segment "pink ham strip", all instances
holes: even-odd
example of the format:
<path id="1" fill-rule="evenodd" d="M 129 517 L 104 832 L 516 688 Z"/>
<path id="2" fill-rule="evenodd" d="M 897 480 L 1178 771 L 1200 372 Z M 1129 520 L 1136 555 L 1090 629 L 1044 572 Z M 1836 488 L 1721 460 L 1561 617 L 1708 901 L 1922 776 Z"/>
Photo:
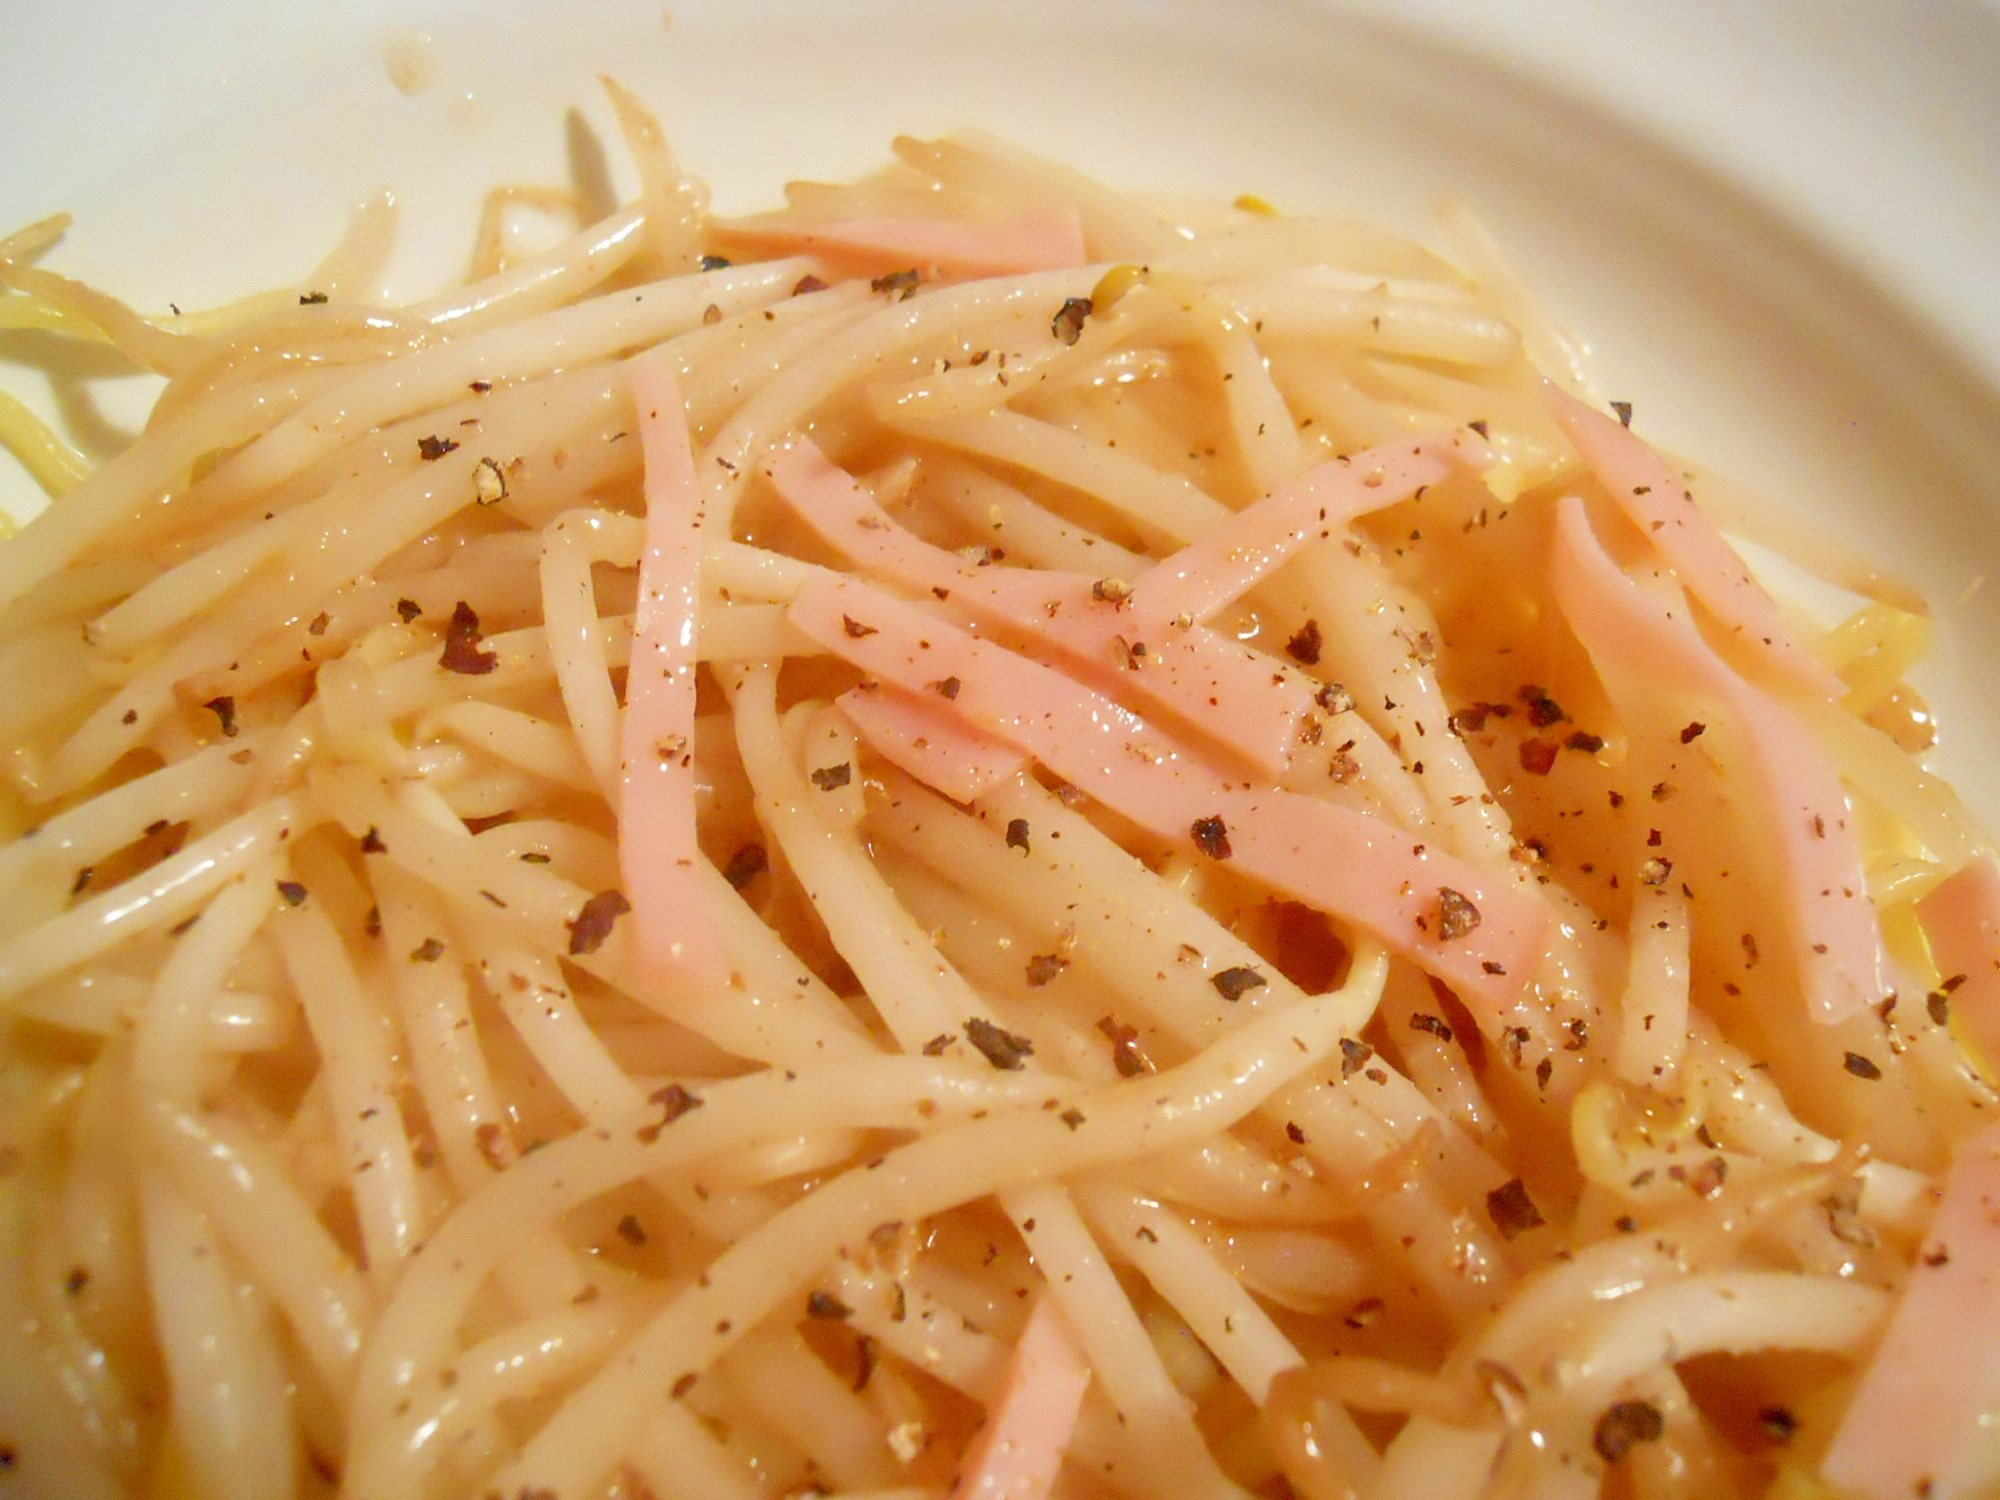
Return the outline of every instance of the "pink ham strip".
<path id="1" fill-rule="evenodd" d="M 1684 584 L 1725 629 L 1738 638 L 1789 685 L 1823 698 L 1840 698 L 1846 686 L 1793 640 L 1773 600 L 1756 582 L 1734 550 L 1696 506 L 1686 485 L 1652 449 L 1621 425 L 1544 381 L 1544 396 L 1554 417 L 1610 496 L 1667 560 Z"/>
<path id="2" fill-rule="evenodd" d="M 856 688 L 835 700 L 872 749 L 913 776 L 957 802 L 968 803 L 993 786 L 1020 772 L 1027 758 L 1013 747 L 971 728 L 918 696 L 887 683 L 868 689 Z"/>
<path id="3" fill-rule="evenodd" d="M 714 225 L 720 239 L 767 256 L 813 255 L 853 273 L 916 269 L 928 279 L 971 279 L 1085 265 L 1085 248 L 1081 222 L 1073 209 L 982 224 L 958 220 L 860 218 L 807 225 L 783 225 L 741 221 Z"/>
<path id="4" fill-rule="evenodd" d="M 1877 1002 L 1883 994 L 1881 937 L 1867 893 L 1860 854 L 1836 771 L 1816 742 L 1781 704 L 1737 675 L 1704 641 L 1683 607 L 1678 613 L 1648 595 L 1620 570 L 1593 533 L 1581 500 L 1573 496 L 1561 500 L 1553 566 L 1558 598 L 1572 629 L 1596 662 L 1668 689 L 1717 701 L 1734 719 L 1749 743 L 1751 776 L 1776 818 L 1770 833 L 1776 844 L 1794 957 L 1812 1013 L 1820 1022 L 1836 1023 Z"/>
<path id="5" fill-rule="evenodd" d="M 1053 1296 L 1041 1296 L 1016 1344 L 998 1392 L 988 1409 L 987 1420 L 968 1448 L 953 1495 L 959 1500 L 1046 1500 L 1072 1436 L 1092 1371 Z"/>
<path id="6" fill-rule="evenodd" d="M 984 627 L 1007 629 L 1034 640 L 1081 677 L 1113 696 L 1134 696 L 1175 715 L 1270 778 L 1284 773 L 1301 715 L 1311 709 L 1311 689 L 1303 680 L 1275 675 L 1268 659 L 1204 628 L 1182 629 L 1096 596 L 1097 581 L 1078 574 L 974 565 L 921 540 L 891 520 L 860 485 L 804 440 L 774 458 L 767 471 L 778 493 L 820 537 L 869 572 L 917 594 L 938 594 L 956 616 Z M 1126 649 L 1144 644 L 1143 655 Z"/>
<path id="7" fill-rule="evenodd" d="M 1197 621 L 1207 620 L 1309 544 L 1338 537 L 1354 519 L 1399 502 L 1446 477 L 1452 463 L 1479 473 L 1493 464 L 1492 449 L 1474 433 L 1463 429 L 1384 446 L 1322 464 L 1245 508 L 1150 569 L 1134 584 L 1131 606 L 1162 622 L 1182 615 Z"/>
<path id="8" fill-rule="evenodd" d="M 1135 697 L 1182 720 L 1191 731 L 1226 748 L 1269 778 L 1284 774 L 1301 716 L 1311 709 L 1311 687 L 1302 680 L 1273 673 L 1269 659 L 1204 628 L 1174 621 L 1197 595 L 1211 614 L 1311 541 L 1336 534 L 1357 515 L 1399 502 L 1449 472 L 1434 454 L 1447 451 L 1473 464 L 1491 455 L 1473 434 L 1457 433 L 1419 439 L 1324 465 L 1246 509 L 1143 575 L 1123 604 L 1098 597 L 1098 581 L 1073 574 L 976 566 L 924 542 L 892 521 L 862 487 L 803 439 L 775 457 L 765 471 L 779 494 L 826 542 L 874 574 L 916 593 L 932 592 L 978 625 L 1011 629 L 1039 642 L 1084 680 L 1114 696 Z"/>
<path id="9" fill-rule="evenodd" d="M 1232 781 L 1145 720 L 1050 668 L 984 641 L 858 580 L 821 575 L 806 583 L 791 606 L 790 619 L 810 638 L 875 677 L 934 699 L 940 708 L 1020 748 L 1118 813 L 1167 838 L 1201 848 L 1192 830 L 1198 821 L 1220 818 L 1233 867 L 1289 896 L 1357 924 L 1449 983 L 1495 1027 L 1541 956 L 1548 913 L 1540 902 L 1364 813 L 1277 789 Z M 1466 899 L 1478 913 L 1478 924 L 1447 938 L 1440 929 L 1440 905 L 1447 889 Z"/>
<path id="10" fill-rule="evenodd" d="M 1914 909 L 1927 937 L 1942 980 L 1951 985 L 1949 1006 L 1955 1032 L 1972 1048 L 1989 1076 L 2000 1075 L 2000 864 L 1990 852 L 1976 857 L 1917 903 Z"/>
<path id="11" fill-rule="evenodd" d="M 1959 1500 L 1984 1476 L 1974 1466 L 1985 1444 L 1984 1417 L 2000 1397 L 2000 1229 L 2000 1126 L 1992 1126 L 1964 1142 L 1955 1155 L 1941 1198 L 1907 1285 L 1821 1465 L 1822 1476 L 1846 1492 L 1872 1500 L 1910 1500 L 1914 1495 Z"/>
<path id="12" fill-rule="evenodd" d="M 649 986 L 720 986 L 726 981 L 726 969 L 706 907 L 695 825 L 696 778 L 691 767 L 695 710 L 697 596 L 702 512 L 681 396 L 668 360 L 649 356 L 627 366 L 643 444 L 646 530 L 621 732 L 622 791 L 618 817 L 618 847 L 625 894 L 630 902 L 641 971 Z"/>

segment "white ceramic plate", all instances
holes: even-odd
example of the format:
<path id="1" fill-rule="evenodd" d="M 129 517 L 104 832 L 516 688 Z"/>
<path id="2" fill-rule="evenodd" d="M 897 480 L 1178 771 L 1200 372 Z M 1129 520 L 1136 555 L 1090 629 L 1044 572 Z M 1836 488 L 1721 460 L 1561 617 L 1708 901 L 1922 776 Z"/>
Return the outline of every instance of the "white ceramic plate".
<path id="1" fill-rule="evenodd" d="M 881 162 L 891 135 L 980 124 L 1127 187 L 1214 194 L 1254 191 L 1288 208 L 1341 210 L 1421 233 L 1437 197 L 1469 199 L 1562 319 L 1590 337 L 1605 391 L 1634 401 L 1645 435 L 1723 469 L 1921 582 L 1947 627 L 1925 684 L 1948 716 L 1941 764 L 1993 827 L 2000 808 L 2000 588 L 1974 589 L 2000 570 L 2000 95 L 2000 11 L 1988 0 L 1852 0 L 1834 12 L 1812 0 L 1678 7 L 1647 0 L 1159 1 L 1152 3 L 767 0 L 418 3 L 152 5 L 134 0 L 17 7 L 0 70 L 0 139 L 9 143 L 0 225 L 70 208 L 78 224 L 52 263 L 148 306 L 199 305 L 303 275 L 336 237 L 350 204 L 388 187 L 403 207 L 397 290 L 425 291 L 464 263 L 479 195 L 496 180 L 563 182 L 567 108 L 607 123 L 594 75 L 610 70 L 656 104 L 684 161 L 709 179 L 726 210 L 769 205 L 788 176 L 847 176 Z M 145 391 L 99 390 L 107 421 L 132 421 Z M 23 497 L 11 465 L 0 468 L 0 505 Z"/>

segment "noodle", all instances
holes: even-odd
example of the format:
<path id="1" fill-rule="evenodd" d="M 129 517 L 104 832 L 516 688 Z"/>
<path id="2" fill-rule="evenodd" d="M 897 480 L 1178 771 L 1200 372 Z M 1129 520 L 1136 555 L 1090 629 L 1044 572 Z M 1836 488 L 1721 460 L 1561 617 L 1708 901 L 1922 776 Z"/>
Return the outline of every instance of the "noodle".
<path id="1" fill-rule="evenodd" d="M 23 1494 L 311 1500 L 968 1497 L 1902 1496 L 1983 1494 L 1999 1472 L 1972 1430 L 2000 1381 L 1949 1305 L 2000 1274 L 2000 1233 L 1969 1204 L 1993 1173 L 2000 885 L 1992 843 L 1920 763 L 1929 713 L 1903 680 L 1929 636 L 1920 598 L 1715 481 L 1705 506 L 1856 597 L 1851 618 L 1822 632 L 1779 610 L 1694 502 L 1711 482 L 1578 401 L 1584 366 L 1461 209 L 1445 222 L 1459 265 L 1383 233 L 1239 206 L 1184 229 L 1147 205 L 979 135 L 896 142 L 893 166 L 750 219 L 717 220 L 637 97 L 607 82 L 641 195 L 586 224 L 591 191 L 507 186 L 489 199 L 471 284 L 395 309 L 373 296 L 395 221 L 378 200 L 306 285 L 162 323 L 41 266 L 66 220 L 0 244 L 0 325 L 110 343 L 171 379 L 144 434 L 96 470 L 24 410 L 0 409 L 0 437 L 55 498 L 0 554 L 0 1024 L 0 1475 Z M 578 225 L 554 247 L 524 252 L 507 211 L 523 204 Z M 1879 1440 L 1918 1405 L 1919 1455 Z"/>

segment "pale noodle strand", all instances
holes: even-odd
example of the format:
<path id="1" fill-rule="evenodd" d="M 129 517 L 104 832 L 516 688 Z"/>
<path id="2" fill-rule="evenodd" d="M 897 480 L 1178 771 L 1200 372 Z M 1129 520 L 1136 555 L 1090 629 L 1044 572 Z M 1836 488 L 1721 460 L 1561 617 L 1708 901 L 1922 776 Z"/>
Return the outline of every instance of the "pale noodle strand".
<path id="1" fill-rule="evenodd" d="M 371 1281 L 383 1292 L 394 1285 L 404 1260 L 419 1247 L 427 1231 L 410 1144 L 395 1093 L 392 1057 L 398 1048 L 387 1029 L 387 1017 L 364 990 L 333 923 L 308 894 L 306 905 L 284 913 L 271 927 L 309 1023 L 325 1069 L 338 1140 L 360 1222 Z"/>
<path id="2" fill-rule="evenodd" d="M 53 917 L 56 893 L 74 883 L 75 873 L 141 836 L 155 821 L 199 821 L 239 800 L 252 775 L 246 766 L 262 747 L 265 736 L 247 734 L 233 744 L 218 744 L 126 783 L 54 816 L 33 833 L 0 849 L 0 891 L 6 892 L 5 929 L 15 932 L 32 917 Z"/>
<path id="3" fill-rule="evenodd" d="M 670 1500 L 764 1500 L 765 1493 L 747 1468 L 737 1463 L 719 1444 L 712 1430 L 682 1404 L 658 1403 L 630 1447 L 629 1458 L 648 1484 Z"/>
<path id="4" fill-rule="evenodd" d="M 7 999 L 52 976 L 105 953 L 119 943 L 194 913 L 215 891 L 305 827 L 297 802 L 281 797 L 240 816 L 129 881 L 73 907 L 33 929 L 0 942 L 0 999 Z"/>
<path id="5" fill-rule="evenodd" d="M 1133 1432 L 1146 1467 L 1138 1477 L 1156 1492 L 1196 1497 L 1240 1497 L 1242 1492 L 1224 1476 L 1191 1422 L 1190 1402 L 1175 1387 L 1144 1326 L 1064 1188 L 1053 1182 L 1004 1190 L 1000 1202 L 1033 1255 L 1037 1266 L 1087 1356 L 1095 1380 L 1104 1387 L 1121 1425 Z"/>
<path id="6" fill-rule="evenodd" d="M 1086 296 L 1096 278 L 1090 270 L 1061 270 L 965 284 L 892 305 L 847 328 L 792 365 L 732 415 L 698 457 L 697 466 L 710 495 L 707 525 L 721 535 L 729 529 L 738 499 L 754 464 L 835 392 L 926 341 L 947 341 L 986 321 L 1004 325 L 1017 320 L 1045 332 L 1048 319 L 1067 297 Z"/>
<path id="7" fill-rule="evenodd" d="M 635 519 L 600 510 L 580 510 L 567 513 L 545 528 L 542 535 L 541 590 L 545 641 L 580 753 L 612 808 L 619 806 L 619 707 L 609 679 L 607 658 L 601 644 L 591 573 L 592 563 L 607 563 L 621 567 L 636 567 L 644 526 Z"/>
<path id="8" fill-rule="evenodd" d="M 196 925 L 181 937 L 160 970 L 139 1021 L 133 1056 L 133 1087 L 182 1109 L 197 1106 L 199 1052 L 210 1027 L 213 1000 L 230 966 L 272 912 L 278 898 L 275 885 L 279 865 L 269 860 L 248 869 L 240 880 L 224 888 L 205 909 Z"/>
<path id="9" fill-rule="evenodd" d="M 216 1222 L 250 1274 L 286 1316 L 327 1390 L 345 1399 L 376 1311 L 368 1284 L 319 1221 L 313 1207 L 300 1197 L 267 1148 L 227 1120 L 149 1104 L 145 1121 L 153 1147 L 191 1199 Z"/>
<path id="10" fill-rule="evenodd" d="M 1672 1089 L 1687 1039 L 1689 1003 L 1690 923 L 1688 904 L 1677 888 L 1664 883 L 1645 884 L 1643 874 L 1636 888 L 1631 922 L 1630 973 L 1621 1006 L 1622 1018 L 1614 1067 L 1619 1077 L 1638 1085 Z"/>
<path id="11" fill-rule="evenodd" d="M 238 1285 L 225 1250 L 208 1219 L 168 1183 L 154 1179 L 140 1186 L 149 1279 L 159 1341 L 168 1369 L 174 1435 L 201 1495 L 218 1500 L 288 1500 L 297 1493 L 297 1441 L 286 1368 L 268 1305 L 255 1288 Z"/>
<path id="12" fill-rule="evenodd" d="M 33 1500 L 118 1500 L 130 1492 L 94 1439 L 89 1417 L 31 1335 L 38 1322 L 27 1284 L 31 1257 L 23 1251 L 27 1234 L 27 1187 L 17 1174 L 0 1180 L 0 1405 L 12 1427 L 22 1494 Z"/>
<path id="13" fill-rule="evenodd" d="M 888 1440 L 888 1425 L 871 1404 L 858 1395 L 817 1357 L 791 1322 L 777 1316 L 765 1322 L 730 1350 L 715 1372 L 736 1406 L 807 1455 L 815 1470 L 841 1489 L 872 1489 L 894 1484 L 899 1474 Z"/>
<path id="14" fill-rule="evenodd" d="M 854 833 L 835 826 L 815 809 L 827 793 L 809 783 L 784 753 L 775 710 L 776 675 L 769 667 L 738 667 L 729 680 L 739 748 L 758 799 L 758 811 L 887 1026 L 905 1052 L 916 1052 L 937 1036 L 954 1037 L 969 1019 L 990 1020 L 990 1010 L 957 972 L 939 958 L 934 947 L 877 872 Z"/>
<path id="15" fill-rule="evenodd" d="M 852 1242 L 885 1218 L 913 1220 L 1020 1180 L 1046 1179 L 1140 1149 L 1162 1149 L 1232 1122 L 1323 1054 L 1376 1002 L 1376 988 L 1343 992 L 1255 1020 L 1176 1071 L 1135 1089 L 1120 1085 L 1076 1099 L 1084 1124 L 1071 1126 L 1049 1110 L 1011 1111 L 931 1135 L 891 1153 L 879 1171 L 845 1174 L 784 1211 L 757 1233 L 731 1246 L 709 1266 L 705 1283 L 682 1294 L 623 1354 L 583 1388 L 499 1476 L 502 1487 L 587 1483 L 614 1462 L 626 1439 L 630 1411 L 644 1406 L 645 1396 L 707 1366 L 731 1341 L 719 1325 L 737 1326 L 765 1312 L 785 1289 L 800 1287 L 840 1244 Z"/>

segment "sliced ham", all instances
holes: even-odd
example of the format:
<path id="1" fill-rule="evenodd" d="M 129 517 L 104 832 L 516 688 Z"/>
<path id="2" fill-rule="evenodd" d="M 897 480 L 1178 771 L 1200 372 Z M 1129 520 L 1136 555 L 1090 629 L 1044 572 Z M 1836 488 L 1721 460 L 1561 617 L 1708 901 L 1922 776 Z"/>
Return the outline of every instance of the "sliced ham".
<path id="1" fill-rule="evenodd" d="M 1624 574 L 1595 536 L 1580 498 L 1561 500 L 1553 569 L 1557 597 L 1574 633 L 1598 664 L 1673 691 L 1713 700 L 1736 721 L 1750 752 L 1746 772 L 1772 817 L 1771 837 L 1781 874 L 1792 952 L 1812 1014 L 1823 1023 L 1842 1021 L 1884 996 L 1881 933 L 1869 900 L 1858 845 L 1837 773 L 1821 746 L 1778 700 L 1744 680 L 1708 646 L 1683 607 L 1669 607 Z"/>
<path id="2" fill-rule="evenodd" d="M 1967 1139 L 1955 1155 L 1939 1202 L 1906 1287 L 1822 1463 L 1821 1474 L 1845 1493 L 1871 1500 L 1954 1500 L 1987 1493 L 1997 1476 L 1986 1417 L 2000 1402 L 2000 1217 L 2000 1125 Z"/>
<path id="3" fill-rule="evenodd" d="M 1685 587 L 1724 628 L 1789 686 L 1822 698 L 1840 698 L 1846 686 L 1799 645 L 1782 620 L 1776 604 L 1751 575 L 1741 558 L 1695 504 L 1690 490 L 1659 455 L 1618 422 L 1595 411 L 1545 380 L 1544 396 L 1554 417 L 1607 493 L 1671 565 Z"/>
<path id="4" fill-rule="evenodd" d="M 1491 448 L 1472 431 L 1462 429 L 1390 444 L 1322 464 L 1239 511 L 1146 572 L 1134 585 L 1132 605 L 1164 621 L 1181 615 L 1200 622 L 1213 616 L 1306 546 L 1342 536 L 1350 521 L 1400 502 L 1445 478 L 1453 464 L 1477 472 L 1493 465 Z"/>
<path id="5" fill-rule="evenodd" d="M 1053 1296 L 1041 1296 L 1014 1348 L 998 1392 L 989 1405 L 985 1423 L 967 1450 L 953 1494 L 959 1500 L 1042 1500 L 1050 1493 L 1073 1433 L 1091 1372 L 1082 1350 Z"/>
<path id="6" fill-rule="evenodd" d="M 1947 1000 L 1954 1035 L 1973 1052 L 1989 1078 L 2000 1074 L 2000 863 L 1990 851 L 1977 856 L 1919 901 L 1914 908 L 1931 948 Z"/>
<path id="7" fill-rule="evenodd" d="M 1024 751 L 1107 806 L 1167 839 L 1369 931 L 1448 983 L 1494 1028 L 1542 956 L 1548 913 L 1542 902 L 1366 813 L 1263 785 L 1233 779 L 1158 727 L 1059 672 L 968 633 L 858 580 L 821 575 L 801 588 L 789 616 L 805 634 L 875 678 L 899 686 Z"/>
<path id="8" fill-rule="evenodd" d="M 692 766 L 695 709 L 696 637 L 702 508 L 680 391 L 668 359 L 648 355 L 627 366 L 644 452 L 645 535 L 621 733 L 621 794 L 618 815 L 618 852 L 642 975 L 650 987 L 722 986 L 728 976 L 707 907 L 695 823 L 696 777 Z"/>
<path id="9" fill-rule="evenodd" d="M 859 484 L 802 440 L 774 459 L 768 471 L 777 493 L 825 540 L 864 570 L 919 596 L 930 594 L 958 619 L 1036 642 L 1042 652 L 1108 693 L 1136 698 L 1182 719 L 1192 731 L 1221 745 L 1269 778 L 1281 775 L 1288 763 L 1299 717 L 1311 709 L 1312 686 L 1305 679 L 1273 673 L 1270 660 L 1206 628 L 1182 628 L 1124 607 L 1124 584 L 1077 574 L 986 566 L 931 546 L 890 519 Z"/>
<path id="10" fill-rule="evenodd" d="M 1025 766 L 1026 757 L 1016 748 L 966 725 L 962 720 L 933 706 L 934 701 L 889 684 L 851 690 L 835 700 L 872 749 L 913 776 L 957 802 L 969 803 L 994 785 L 1015 775 Z"/>
<path id="11" fill-rule="evenodd" d="M 866 571 L 919 595 L 929 592 L 960 618 L 1034 641 L 1037 649 L 1101 691 L 1167 712 L 1198 737 L 1217 743 L 1269 778 L 1283 776 L 1302 717 L 1312 709 L 1313 683 L 1299 675 L 1273 672 L 1271 659 L 1188 620 L 1221 609 L 1304 545 L 1343 533 L 1348 520 L 1400 501 L 1446 476 L 1445 452 L 1472 464 L 1490 455 L 1470 432 L 1415 439 L 1322 466 L 1233 516 L 1208 535 L 1146 572 L 1134 583 L 1056 572 L 995 567 L 934 548 L 894 522 L 856 481 L 803 439 L 774 458 L 766 470 L 777 492 L 818 535 Z"/>
<path id="12" fill-rule="evenodd" d="M 1076 211 L 1066 208 L 991 222 L 864 217 L 804 225 L 779 219 L 726 221 L 712 226 L 716 239 L 727 247 L 774 258 L 801 254 L 814 256 L 851 275 L 915 269 L 925 280 L 997 277 L 1086 264 L 1083 231 Z"/>

